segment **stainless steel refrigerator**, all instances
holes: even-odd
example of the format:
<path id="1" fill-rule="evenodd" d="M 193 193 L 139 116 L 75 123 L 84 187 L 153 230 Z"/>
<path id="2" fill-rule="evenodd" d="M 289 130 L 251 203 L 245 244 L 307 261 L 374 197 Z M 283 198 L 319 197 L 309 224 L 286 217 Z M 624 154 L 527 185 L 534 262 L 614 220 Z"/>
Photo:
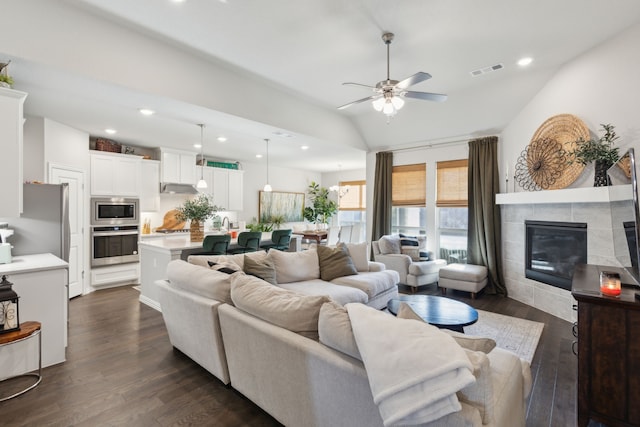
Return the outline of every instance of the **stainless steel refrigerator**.
<path id="1" fill-rule="evenodd" d="M 7 222 L 9 228 L 14 230 L 14 235 L 8 238 L 8 242 L 13 246 L 12 255 L 16 256 L 43 253 L 51 253 L 65 261 L 69 262 L 70 237 L 68 184 L 25 184 L 23 186 L 23 214 L 18 218 L 1 218 L 0 222 Z"/>

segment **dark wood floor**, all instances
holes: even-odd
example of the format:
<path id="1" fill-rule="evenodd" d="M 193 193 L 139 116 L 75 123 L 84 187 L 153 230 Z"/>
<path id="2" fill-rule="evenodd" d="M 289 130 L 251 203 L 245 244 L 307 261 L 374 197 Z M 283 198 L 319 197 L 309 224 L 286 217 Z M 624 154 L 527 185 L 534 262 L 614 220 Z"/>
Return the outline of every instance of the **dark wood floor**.
<path id="1" fill-rule="evenodd" d="M 0 404 L 0 425 L 9 426 L 279 426 L 276 421 L 233 389 L 225 386 L 214 377 L 171 346 L 160 313 L 138 302 L 138 292 L 130 287 L 120 287 L 96 292 L 70 301 L 69 345 L 67 349 L 67 362 L 45 369 L 43 382 L 35 389 L 17 398 Z M 570 323 L 510 299 L 484 295 L 473 301 L 467 295 L 453 291 L 449 296 L 468 303 L 480 309 L 546 323 L 532 364 L 533 388 L 528 404 L 527 426 L 575 426 L 576 358 L 571 351 L 572 336 Z M 432 286 L 423 288 L 420 293 L 433 294 L 438 291 Z M 3 384 L 0 390 L 5 391 L 7 386 Z"/>

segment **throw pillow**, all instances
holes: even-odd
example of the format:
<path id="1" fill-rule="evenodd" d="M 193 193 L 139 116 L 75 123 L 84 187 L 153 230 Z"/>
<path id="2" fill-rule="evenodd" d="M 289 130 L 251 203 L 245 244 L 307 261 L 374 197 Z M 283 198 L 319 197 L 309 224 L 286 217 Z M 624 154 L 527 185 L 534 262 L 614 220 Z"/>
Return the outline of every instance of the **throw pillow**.
<path id="1" fill-rule="evenodd" d="M 247 274 L 252 275 L 264 280 L 269 283 L 273 285 L 277 285 L 275 268 L 273 263 L 270 259 L 266 258 L 263 260 L 255 260 L 251 257 L 245 256 L 244 261 L 244 266 L 243 271 Z"/>
<path id="2" fill-rule="evenodd" d="M 188 263 L 182 260 L 173 260 L 167 264 L 167 277 L 171 285 L 183 290 L 191 292 L 204 297 L 227 303 L 232 304 L 230 292 L 231 275 L 204 267 Z M 243 274 L 241 271 L 233 274 Z"/>
<path id="3" fill-rule="evenodd" d="M 351 326 L 351 322 L 346 309 L 341 305 L 333 301 L 330 301 L 323 304 L 320 310 L 318 324 L 319 339 L 322 344 L 348 355 L 359 360 L 363 360 L 359 352 Z"/>
<path id="4" fill-rule="evenodd" d="M 400 243 L 401 247 L 401 253 L 407 255 L 411 257 L 413 261 L 420 261 L 421 256 L 420 254 L 420 250 L 426 243 L 426 236 L 408 236 L 403 234 L 399 234 Z"/>
<path id="5" fill-rule="evenodd" d="M 476 337 L 467 335 L 454 331 L 446 329 L 440 329 L 444 332 L 452 336 L 457 343 L 462 347 L 468 350 L 475 351 L 480 351 L 484 353 L 488 353 L 496 347 L 496 343 L 492 338 Z M 397 315 L 398 318 L 413 319 L 426 323 L 418 314 L 416 314 L 408 304 L 401 303 Z"/>
<path id="6" fill-rule="evenodd" d="M 365 241 L 361 243 L 339 243 L 338 246 L 345 245 L 357 271 L 360 272 L 364 272 L 369 271 L 367 244 Z"/>
<path id="7" fill-rule="evenodd" d="M 379 239 L 378 243 L 381 254 L 401 254 L 400 245 L 400 240 L 398 236 L 392 236 L 386 235 L 388 236 L 383 236 Z"/>
<path id="8" fill-rule="evenodd" d="M 231 280 L 231 298 L 236 307 L 267 322 L 306 336 L 317 338 L 319 312 L 322 305 L 331 299 L 327 296 L 307 296 L 272 285 L 254 276 L 246 275 L 232 275 Z"/>
<path id="9" fill-rule="evenodd" d="M 315 248 L 298 252 L 289 252 L 272 250 L 268 252 L 267 258 L 272 260 L 276 270 L 278 283 L 283 284 L 311 280 L 320 278 L 320 272 L 317 253 Z"/>
<path id="10" fill-rule="evenodd" d="M 219 262 L 207 261 L 208 265 L 209 265 L 210 269 L 222 272 L 222 273 L 231 274 L 241 270 L 239 266 L 231 262 Z"/>
<path id="11" fill-rule="evenodd" d="M 330 281 L 336 278 L 345 276 L 358 274 L 356 269 L 345 245 L 334 248 L 331 248 L 327 246 L 318 246 L 317 250 L 320 272 L 320 278 L 325 281 Z"/>

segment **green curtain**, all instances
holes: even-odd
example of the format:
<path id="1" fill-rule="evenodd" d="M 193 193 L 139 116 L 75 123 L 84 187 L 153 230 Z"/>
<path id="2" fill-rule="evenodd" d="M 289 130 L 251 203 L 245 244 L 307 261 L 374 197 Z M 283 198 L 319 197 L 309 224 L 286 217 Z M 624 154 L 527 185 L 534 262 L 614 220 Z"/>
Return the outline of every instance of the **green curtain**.
<path id="1" fill-rule="evenodd" d="M 469 141 L 468 192 L 468 263 L 487 266 L 488 272 L 488 278 L 487 293 L 507 296 L 507 291 L 503 277 L 502 268 L 501 245 L 501 220 L 500 209 L 495 202 L 495 196 L 499 190 L 499 178 L 497 158 L 497 144 L 499 139 L 495 136 Z"/>
<path id="2" fill-rule="evenodd" d="M 384 235 L 391 234 L 392 196 L 392 182 L 393 152 L 378 152 L 376 155 L 376 160 L 374 182 L 373 213 L 372 236 L 372 241 L 377 240 Z"/>

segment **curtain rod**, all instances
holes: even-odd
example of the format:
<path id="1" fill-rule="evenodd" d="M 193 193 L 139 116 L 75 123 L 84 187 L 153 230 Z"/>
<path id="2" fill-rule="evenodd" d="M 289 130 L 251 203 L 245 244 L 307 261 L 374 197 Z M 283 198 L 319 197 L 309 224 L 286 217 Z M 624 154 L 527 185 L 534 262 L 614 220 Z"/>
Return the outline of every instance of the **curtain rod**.
<path id="1" fill-rule="evenodd" d="M 417 150 L 428 148 L 435 148 L 439 147 L 461 145 L 466 144 L 470 141 L 476 139 L 484 138 L 490 136 L 494 136 L 496 135 L 478 136 L 472 136 L 462 136 L 455 139 L 450 140 L 441 142 L 436 142 L 426 143 L 419 145 L 408 147 L 389 150 L 384 150 L 386 151 L 397 152 Z"/>

